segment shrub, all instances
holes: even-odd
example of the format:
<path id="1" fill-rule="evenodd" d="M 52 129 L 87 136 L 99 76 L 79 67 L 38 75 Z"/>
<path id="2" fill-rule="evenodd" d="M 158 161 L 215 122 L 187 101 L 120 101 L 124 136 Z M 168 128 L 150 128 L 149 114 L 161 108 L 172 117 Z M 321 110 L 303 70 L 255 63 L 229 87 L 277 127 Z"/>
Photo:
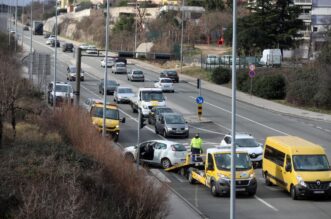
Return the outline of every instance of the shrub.
<path id="1" fill-rule="evenodd" d="M 281 75 L 258 75 L 253 79 L 252 84 L 252 93 L 257 96 L 268 99 L 282 99 L 285 97 L 286 93 L 286 87 L 285 78 Z"/>
<path id="2" fill-rule="evenodd" d="M 219 84 L 224 84 L 228 83 L 231 79 L 231 73 L 230 69 L 220 67 L 216 67 L 212 72 L 211 79 L 214 83 Z"/>

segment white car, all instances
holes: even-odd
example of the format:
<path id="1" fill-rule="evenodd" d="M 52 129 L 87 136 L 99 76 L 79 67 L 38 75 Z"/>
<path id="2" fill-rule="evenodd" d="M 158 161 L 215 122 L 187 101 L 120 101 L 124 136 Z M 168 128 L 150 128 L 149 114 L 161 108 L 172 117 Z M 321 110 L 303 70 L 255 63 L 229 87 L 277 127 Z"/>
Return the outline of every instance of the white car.
<path id="1" fill-rule="evenodd" d="M 160 165 L 165 169 L 170 167 L 173 165 L 184 162 L 186 158 L 188 152 L 184 145 L 180 144 L 176 142 L 164 140 L 151 140 L 144 142 L 139 145 L 140 151 L 139 150 L 140 157 L 140 161 L 145 163 L 156 164 Z M 124 154 L 125 158 L 133 161 L 137 159 L 138 147 L 136 146 L 131 146 L 124 148 Z"/>
<path id="2" fill-rule="evenodd" d="M 85 43 L 78 46 L 80 47 L 80 48 L 84 50 L 86 50 L 90 45 Z"/>
<path id="3" fill-rule="evenodd" d="M 101 63 L 100 61 L 101 67 L 105 68 L 106 64 L 107 66 L 107 67 L 111 67 L 115 64 L 115 60 L 113 58 L 109 57 L 107 57 L 107 64 L 106 63 L 106 58 L 101 59 Z"/>
<path id="4" fill-rule="evenodd" d="M 103 103 L 103 100 L 94 98 L 89 98 L 85 100 L 84 105 L 83 103 L 84 108 L 86 108 L 89 113 L 90 111 L 92 106 L 97 103 Z"/>
<path id="5" fill-rule="evenodd" d="M 127 102 L 129 103 L 132 96 L 133 98 L 134 94 L 131 88 L 129 87 L 124 87 L 118 86 L 120 87 L 117 87 L 114 93 L 114 101 L 118 103 Z"/>
<path id="6" fill-rule="evenodd" d="M 98 52 L 96 47 L 91 45 L 87 47 L 86 52 L 88 54 L 97 54 Z"/>
<path id="7" fill-rule="evenodd" d="M 55 41 L 55 37 L 56 36 L 53 35 L 49 36 L 49 37 L 46 42 L 46 45 L 50 45 L 51 44 L 54 39 Z"/>
<path id="8" fill-rule="evenodd" d="M 169 92 L 174 92 L 174 90 L 173 81 L 169 78 L 159 78 L 159 81 L 154 84 L 155 89 L 156 88 L 160 88 L 164 92 L 168 91 Z"/>
<path id="9" fill-rule="evenodd" d="M 248 153 L 252 162 L 253 162 L 254 166 L 262 166 L 262 162 L 263 152 L 262 144 L 257 142 L 253 136 L 249 134 L 242 133 L 238 133 L 237 135 L 236 133 L 235 145 L 236 143 L 237 148 Z M 231 143 L 232 139 L 231 135 L 226 135 L 223 139 L 220 144 L 220 147 L 226 147 L 231 146 Z"/>
<path id="10" fill-rule="evenodd" d="M 48 104 L 49 102 L 52 106 L 54 103 L 54 98 L 56 101 L 57 106 L 59 104 L 67 102 L 73 103 L 74 94 L 73 93 L 73 89 L 71 85 L 65 82 L 58 82 L 54 83 L 53 81 L 48 84 L 48 90 L 47 94 L 48 98 Z M 54 92 L 55 94 L 55 99 L 54 96 Z M 54 90 L 55 88 L 55 92 Z"/>

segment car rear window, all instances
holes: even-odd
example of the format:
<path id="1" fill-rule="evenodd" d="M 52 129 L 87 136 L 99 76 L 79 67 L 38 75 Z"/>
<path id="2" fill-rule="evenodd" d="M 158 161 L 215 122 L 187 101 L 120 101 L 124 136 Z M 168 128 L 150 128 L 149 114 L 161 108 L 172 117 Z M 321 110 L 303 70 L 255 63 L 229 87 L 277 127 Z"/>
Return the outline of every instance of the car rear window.
<path id="1" fill-rule="evenodd" d="M 125 67 L 125 64 L 121 63 L 117 63 L 116 66 L 119 67 Z"/>
<path id="2" fill-rule="evenodd" d="M 187 150 L 184 145 L 180 144 L 175 144 L 171 146 L 176 150 L 174 151 L 187 151 Z"/>
<path id="3" fill-rule="evenodd" d="M 177 72 L 175 71 L 167 71 L 167 74 L 170 75 L 177 75 Z"/>
<path id="4" fill-rule="evenodd" d="M 133 74 L 142 75 L 144 73 L 141 71 L 134 71 Z"/>

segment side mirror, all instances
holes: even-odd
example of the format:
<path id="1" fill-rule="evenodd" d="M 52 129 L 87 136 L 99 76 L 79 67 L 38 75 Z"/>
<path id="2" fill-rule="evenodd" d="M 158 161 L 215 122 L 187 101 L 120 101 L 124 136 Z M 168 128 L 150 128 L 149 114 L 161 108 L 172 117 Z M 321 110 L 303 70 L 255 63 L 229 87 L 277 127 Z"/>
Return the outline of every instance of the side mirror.
<path id="1" fill-rule="evenodd" d="M 124 116 L 121 121 L 123 123 L 127 122 L 126 121 L 126 118 Z"/>
<path id="2" fill-rule="evenodd" d="M 291 172 L 292 169 L 291 164 L 286 164 L 285 168 L 286 172 Z"/>

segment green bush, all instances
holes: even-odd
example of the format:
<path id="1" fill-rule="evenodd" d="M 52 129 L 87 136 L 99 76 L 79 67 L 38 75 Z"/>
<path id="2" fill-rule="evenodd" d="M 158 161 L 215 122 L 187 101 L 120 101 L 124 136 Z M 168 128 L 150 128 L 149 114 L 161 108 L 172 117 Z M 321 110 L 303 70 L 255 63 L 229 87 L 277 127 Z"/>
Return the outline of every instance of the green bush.
<path id="1" fill-rule="evenodd" d="M 257 96 L 268 99 L 282 99 L 285 97 L 286 93 L 286 87 L 285 78 L 281 75 L 263 75 L 263 74 L 255 77 L 252 82 L 253 86 L 252 87 L 252 93 Z"/>
<path id="2" fill-rule="evenodd" d="M 231 73 L 230 69 L 219 67 L 217 67 L 212 71 L 211 78 L 212 81 L 217 84 L 224 84 L 228 83 L 231 79 Z"/>
<path id="3" fill-rule="evenodd" d="M 249 92 L 250 88 L 250 82 L 249 78 L 250 79 L 248 75 L 247 70 L 239 70 L 237 73 L 237 89 L 244 92 Z"/>

